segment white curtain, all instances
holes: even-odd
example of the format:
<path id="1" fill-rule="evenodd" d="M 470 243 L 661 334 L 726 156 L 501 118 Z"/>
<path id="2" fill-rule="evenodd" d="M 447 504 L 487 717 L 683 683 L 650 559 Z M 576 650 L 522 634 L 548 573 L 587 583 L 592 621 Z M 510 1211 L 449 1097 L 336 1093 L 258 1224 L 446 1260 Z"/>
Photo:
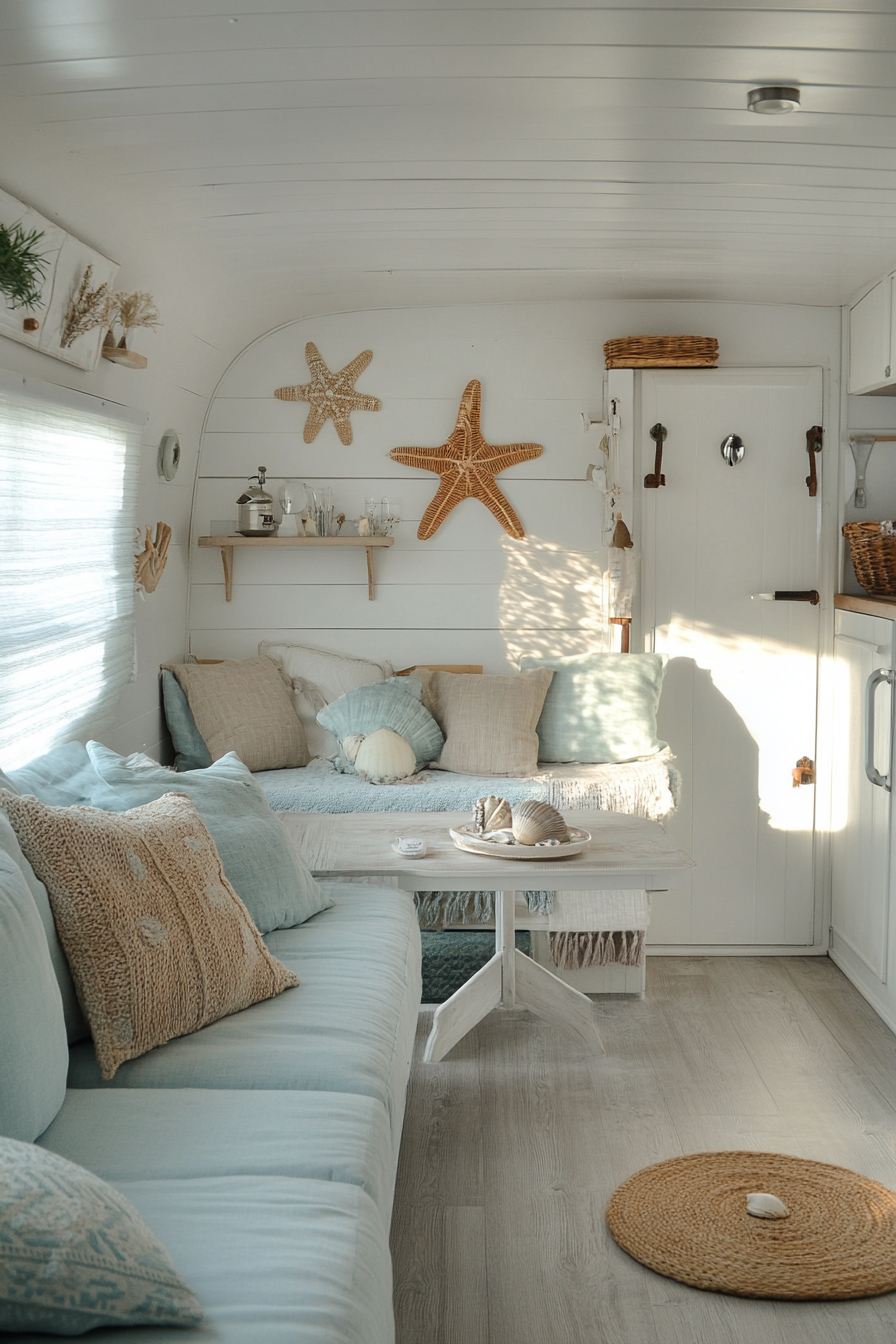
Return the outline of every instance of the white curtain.
<path id="1" fill-rule="evenodd" d="M 116 404 L 4 373 L 0 378 L 0 767 L 15 768 L 110 714 L 132 673 L 134 654 L 134 528 L 142 416 Z"/>

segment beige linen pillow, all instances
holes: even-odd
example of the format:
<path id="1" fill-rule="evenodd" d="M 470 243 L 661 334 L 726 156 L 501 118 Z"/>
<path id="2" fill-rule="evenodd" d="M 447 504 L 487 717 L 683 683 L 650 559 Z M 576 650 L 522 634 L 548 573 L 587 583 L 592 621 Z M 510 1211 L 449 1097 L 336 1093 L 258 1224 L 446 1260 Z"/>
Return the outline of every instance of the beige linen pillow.
<path id="1" fill-rule="evenodd" d="M 447 738 L 437 765 L 444 770 L 473 775 L 528 776 L 536 771 L 538 762 L 538 740 L 536 728 L 554 671 L 545 668 L 510 676 L 463 674 L 419 671 L 414 674 L 423 683 L 423 701 Z"/>
<path id="2" fill-rule="evenodd" d="M 251 771 L 305 766 L 309 758 L 303 728 L 294 708 L 291 695 L 275 662 L 266 657 L 256 657 L 239 662 L 227 660 L 211 664 L 186 663 L 169 666 L 185 694 L 199 733 L 205 742 L 213 762 L 232 750 Z"/>
<path id="3" fill-rule="evenodd" d="M 191 801 L 185 795 L 170 793 L 146 805 L 118 814 L 85 807 L 61 808 L 0 791 L 0 808 L 7 814 L 27 858 L 48 889 L 55 920 L 84 1013 L 91 1029 L 103 1079 L 111 1079 L 121 1063 L 298 984 L 298 977 L 270 954 L 246 909 L 226 879 L 214 842 Z"/>

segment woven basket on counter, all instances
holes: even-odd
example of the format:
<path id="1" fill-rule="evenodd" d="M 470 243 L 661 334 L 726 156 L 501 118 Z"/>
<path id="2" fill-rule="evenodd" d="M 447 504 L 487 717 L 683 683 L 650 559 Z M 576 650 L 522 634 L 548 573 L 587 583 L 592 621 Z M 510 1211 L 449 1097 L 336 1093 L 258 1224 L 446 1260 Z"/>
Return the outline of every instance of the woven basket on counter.
<path id="1" fill-rule="evenodd" d="M 605 362 L 608 369 L 623 368 L 680 368 L 715 367 L 719 352 L 718 341 L 714 338 L 684 335 L 669 336 L 639 336 L 609 340 L 604 345 Z"/>
<path id="2" fill-rule="evenodd" d="M 842 532 L 849 544 L 857 580 L 862 588 L 871 595 L 882 596 L 896 596 L 896 537 L 881 535 L 879 521 L 849 522 L 842 527 Z"/>

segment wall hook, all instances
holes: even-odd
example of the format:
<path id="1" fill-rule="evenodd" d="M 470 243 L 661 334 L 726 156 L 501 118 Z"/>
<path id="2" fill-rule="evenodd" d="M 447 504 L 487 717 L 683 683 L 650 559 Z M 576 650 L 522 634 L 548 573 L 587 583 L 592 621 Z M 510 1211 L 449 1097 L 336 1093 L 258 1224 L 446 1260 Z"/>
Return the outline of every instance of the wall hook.
<path id="1" fill-rule="evenodd" d="M 655 489 L 666 484 L 665 477 L 662 473 L 662 467 L 663 445 L 668 432 L 665 426 L 658 422 L 650 429 L 649 434 L 656 446 L 654 472 L 646 475 L 644 479 L 644 487 L 650 489 Z"/>
<path id="2" fill-rule="evenodd" d="M 745 447 L 742 439 L 736 434 L 729 434 L 720 446 L 721 455 L 727 464 L 732 467 L 738 464 L 743 460 L 745 453 Z"/>

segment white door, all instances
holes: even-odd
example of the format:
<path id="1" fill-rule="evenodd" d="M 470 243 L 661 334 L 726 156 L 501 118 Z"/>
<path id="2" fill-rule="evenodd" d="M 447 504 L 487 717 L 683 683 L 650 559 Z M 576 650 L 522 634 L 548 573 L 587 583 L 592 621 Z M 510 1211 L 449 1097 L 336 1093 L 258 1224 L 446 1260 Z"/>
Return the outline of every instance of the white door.
<path id="1" fill-rule="evenodd" d="M 645 633 L 669 659 L 660 715 L 660 736 L 670 742 L 683 776 L 683 802 L 667 828 L 698 863 L 688 884 L 654 901 L 650 943 L 708 946 L 802 946 L 814 943 L 814 786 L 793 787 L 792 771 L 800 757 L 815 758 L 819 608 L 806 602 L 764 601 L 758 593 L 819 589 L 822 453 L 817 455 L 818 495 L 809 497 L 806 431 L 823 420 L 821 370 L 686 371 L 642 373 L 634 480 L 643 555 L 641 616 Z M 655 423 L 665 425 L 664 488 L 644 489 L 643 477 L 654 469 L 654 444 L 648 432 Z M 734 433 L 744 442 L 743 461 L 728 466 L 719 448 Z"/>
<path id="2" fill-rule="evenodd" d="M 887 981 L 890 832 L 891 793 L 867 780 L 864 763 L 867 680 L 874 671 L 892 667 L 893 622 L 844 610 L 836 613 L 834 649 L 834 719 L 832 777 L 832 927 L 835 956 L 845 960 L 863 984 L 869 971 L 877 989 Z M 885 682 L 874 694 L 874 765 L 885 776 L 891 769 L 891 689 Z"/>

